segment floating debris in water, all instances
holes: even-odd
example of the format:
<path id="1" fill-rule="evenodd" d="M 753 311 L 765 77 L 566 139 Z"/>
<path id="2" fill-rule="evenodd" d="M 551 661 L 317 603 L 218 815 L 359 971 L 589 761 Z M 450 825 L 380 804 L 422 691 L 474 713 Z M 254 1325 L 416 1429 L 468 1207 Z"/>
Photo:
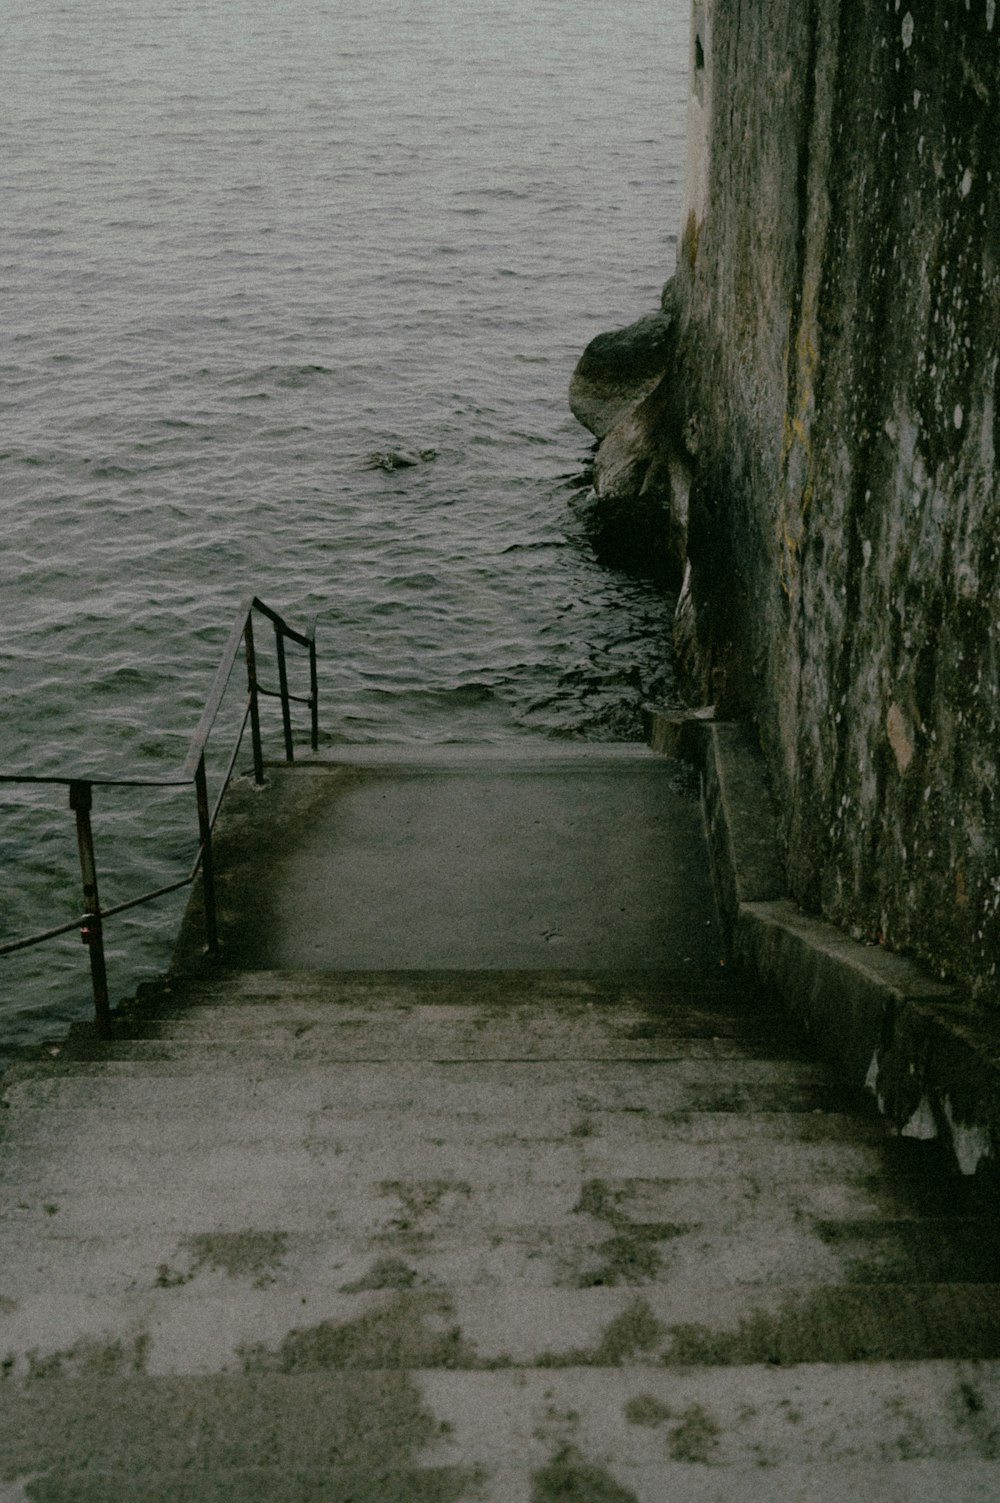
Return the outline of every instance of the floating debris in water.
<path id="1" fill-rule="evenodd" d="M 382 469 L 391 472 L 397 469 L 413 467 L 423 462 L 433 461 L 437 456 L 437 451 L 432 448 L 417 451 L 391 449 L 382 451 L 373 451 L 366 456 L 363 467 L 370 469 Z"/>

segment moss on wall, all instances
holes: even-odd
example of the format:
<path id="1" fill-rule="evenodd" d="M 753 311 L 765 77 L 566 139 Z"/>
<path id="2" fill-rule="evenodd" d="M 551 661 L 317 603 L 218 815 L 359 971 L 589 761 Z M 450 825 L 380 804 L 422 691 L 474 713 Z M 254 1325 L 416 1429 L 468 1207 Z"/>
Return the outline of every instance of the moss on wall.
<path id="1" fill-rule="evenodd" d="M 685 419 L 661 436 L 666 462 L 683 463 L 688 479 L 686 650 L 694 697 L 715 698 L 756 719 L 781 810 L 790 891 L 803 905 L 865 938 L 914 954 L 987 998 L 998 996 L 1000 952 L 1000 813 L 996 775 L 1000 738 L 1000 507 L 995 476 L 1000 348 L 1000 27 L 995 0 L 879 0 L 861 7 L 839 0 L 698 0 L 693 9 L 689 174 L 684 234 L 669 298 L 677 324 L 675 361 L 663 380 L 686 400 Z"/>
<path id="2" fill-rule="evenodd" d="M 729 693 L 757 718 L 784 814 L 789 883 L 796 898 L 861 936 L 910 951 L 985 993 L 996 986 L 1000 943 L 1000 827 L 996 766 L 1000 735 L 1000 513 L 995 474 L 1000 303 L 1000 26 L 992 0 L 851 6 L 838 0 L 717 0 L 702 10 L 699 49 L 712 79 L 702 216 L 688 234 L 697 254 L 681 257 L 674 287 L 683 325 L 681 362 L 699 437 L 690 501 L 690 558 L 703 683 L 724 674 Z"/>

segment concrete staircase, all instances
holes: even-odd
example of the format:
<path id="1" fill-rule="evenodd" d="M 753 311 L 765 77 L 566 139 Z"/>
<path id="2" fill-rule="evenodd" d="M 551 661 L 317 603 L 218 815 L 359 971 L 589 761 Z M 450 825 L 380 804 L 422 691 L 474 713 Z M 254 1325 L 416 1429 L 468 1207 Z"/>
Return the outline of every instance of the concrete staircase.
<path id="1" fill-rule="evenodd" d="M 1000 1495 L 1000 1247 L 996 1207 L 978 1204 L 972 1183 L 941 1174 L 928 1146 L 894 1138 L 802 1053 L 781 1016 L 724 972 L 245 972 L 166 984 L 119 1020 L 119 1037 L 101 1047 L 82 1029 L 65 1048 L 7 1078 L 0 1153 L 0 1503 L 306 1503 L 715 1503 L 994 1502 Z"/>

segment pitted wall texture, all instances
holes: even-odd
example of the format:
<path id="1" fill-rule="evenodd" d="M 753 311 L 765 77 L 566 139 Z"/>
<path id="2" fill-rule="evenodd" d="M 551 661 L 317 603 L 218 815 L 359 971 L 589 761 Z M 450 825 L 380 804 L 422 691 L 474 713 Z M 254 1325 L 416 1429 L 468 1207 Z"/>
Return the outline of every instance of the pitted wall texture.
<path id="1" fill-rule="evenodd" d="M 987 997 L 997 995 L 1000 948 L 1000 816 L 996 775 L 1000 735 L 1000 509 L 995 474 L 1000 294 L 1000 25 L 995 0 L 876 0 L 701 0 L 694 6 L 689 207 L 671 299 L 679 318 L 679 366 L 665 378 L 687 392 L 686 458 L 691 470 L 688 549 L 699 689 L 754 715 L 768 757 L 782 818 L 790 889 L 799 902 L 864 938 L 916 955 Z"/>

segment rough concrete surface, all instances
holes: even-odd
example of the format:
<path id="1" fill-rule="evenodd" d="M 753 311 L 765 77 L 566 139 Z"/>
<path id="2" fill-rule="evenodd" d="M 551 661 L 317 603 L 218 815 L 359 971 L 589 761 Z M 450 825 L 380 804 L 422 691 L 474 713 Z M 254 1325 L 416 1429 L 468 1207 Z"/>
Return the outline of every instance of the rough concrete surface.
<path id="1" fill-rule="evenodd" d="M 682 769 L 638 747 L 593 747 L 486 754 L 473 750 L 422 761 L 413 751 L 296 768 L 270 767 L 263 792 L 244 781 L 228 797 L 218 856 L 223 943 L 230 963 L 262 968 L 543 968 L 716 965 L 720 953 L 696 787 Z M 176 964 L 190 964 L 200 947 L 200 930 L 186 927 Z M 258 858 L 265 843 L 273 880 L 260 884 Z"/>
<path id="2" fill-rule="evenodd" d="M 893 1137 L 863 1096 L 827 1074 L 772 997 L 708 955 L 664 968 L 633 948 L 633 917 L 604 903 L 600 934 L 630 965 L 539 969 L 397 968 L 395 875 L 387 870 L 380 969 L 248 969 L 231 939 L 225 965 L 195 966 L 190 929 L 176 972 L 118 1010 L 110 1042 L 85 1029 L 5 1077 L 0 1126 L 0 1501 L 375 1503 L 763 1503 L 764 1498 L 992 1501 L 1000 1487 L 1000 1221 L 977 1182 L 946 1172 L 935 1144 Z M 717 932 L 703 841 L 687 888 L 675 880 L 689 821 L 654 822 L 654 842 L 623 826 L 650 826 L 648 763 L 621 755 L 619 800 L 603 774 L 585 787 L 616 811 L 604 861 L 641 849 L 665 933 Z M 282 779 L 283 799 L 260 797 L 219 847 L 229 935 L 237 933 L 246 869 L 226 862 L 249 843 L 273 855 L 276 881 L 294 868 L 294 840 L 334 839 L 347 773 L 304 767 Z M 362 804 L 398 783 L 426 789 L 442 829 L 446 790 L 469 812 L 469 769 L 402 775 L 390 756 L 362 789 Z M 496 909 L 498 925 L 518 924 L 520 894 L 553 885 L 513 816 L 506 868 L 518 901 Z M 558 788 L 555 763 L 516 770 L 502 767 L 512 811 Z M 600 871 L 564 867 L 566 912 L 609 888 Z M 262 815 L 292 809 L 302 819 L 281 837 Z M 313 932 L 291 914 L 281 942 Z M 413 859 L 411 873 L 430 883 L 435 866 Z"/>
<path id="3" fill-rule="evenodd" d="M 166 982 L 119 1019 L 118 1039 L 99 1047 L 81 1031 L 60 1056 L 15 1071 L 5 1092 L 0 1285 L 0 1475 L 9 1496 L 36 1499 L 475 1499 L 741 1503 L 763 1496 L 919 1498 L 945 1486 L 956 1499 L 987 1500 L 1000 1484 L 1000 1318 L 996 1214 L 965 1183 L 942 1177 L 927 1145 L 899 1142 L 830 1085 L 769 1002 L 728 975 L 645 970 L 631 973 L 240 973 Z"/>

